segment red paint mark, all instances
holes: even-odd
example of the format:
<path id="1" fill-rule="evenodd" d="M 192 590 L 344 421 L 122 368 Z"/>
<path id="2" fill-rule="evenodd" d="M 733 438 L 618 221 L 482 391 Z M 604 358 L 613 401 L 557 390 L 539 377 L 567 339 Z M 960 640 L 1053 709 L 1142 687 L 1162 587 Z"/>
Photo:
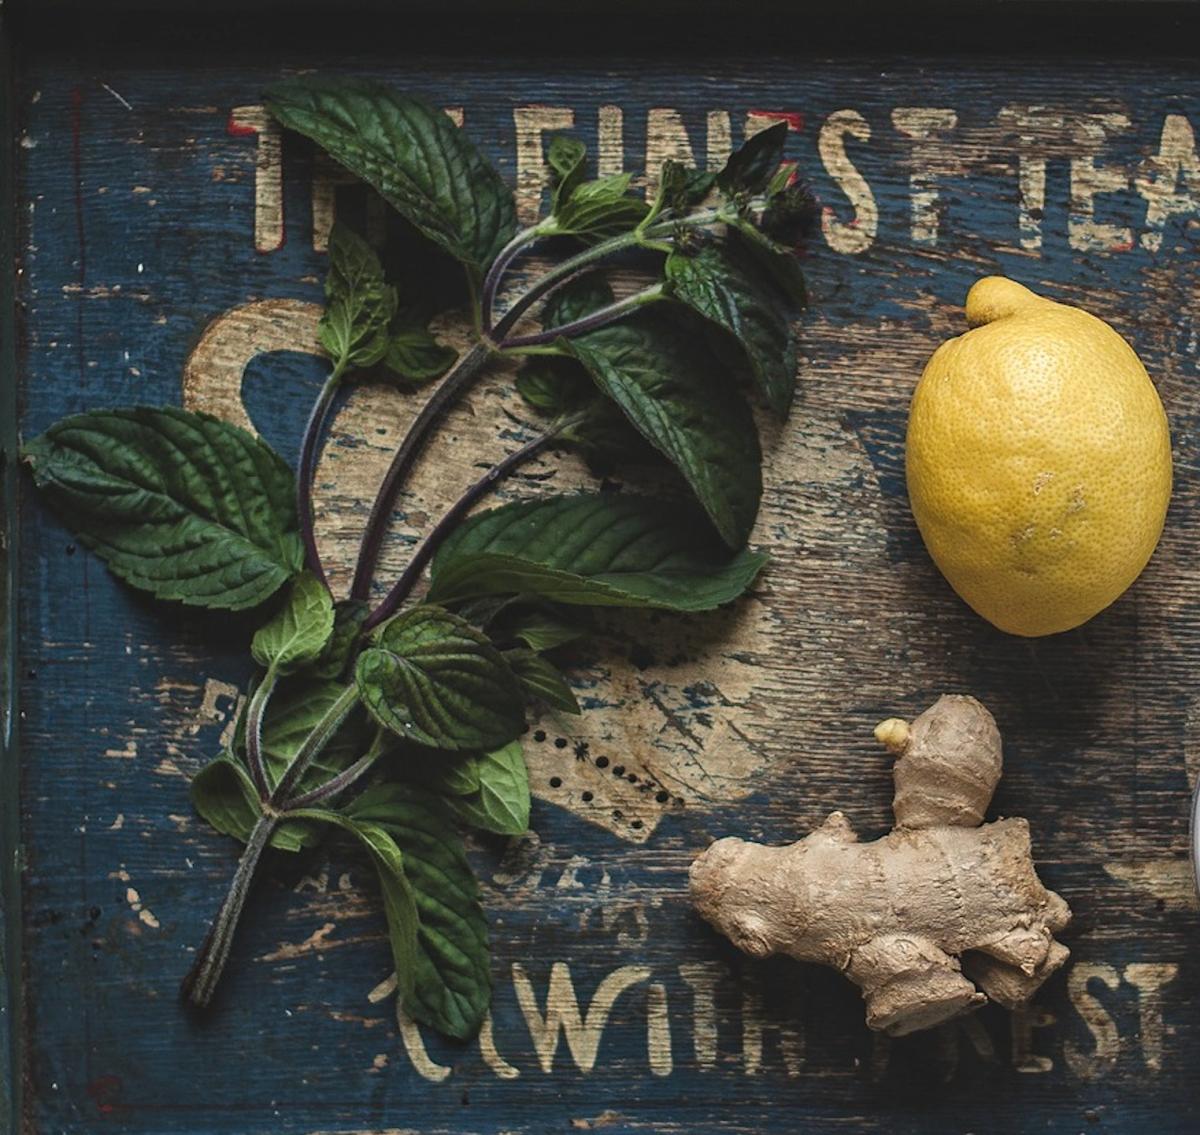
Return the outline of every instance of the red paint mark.
<path id="1" fill-rule="evenodd" d="M 1127 241 L 1118 242 L 1111 245 L 1109 251 L 1112 253 L 1120 253 L 1132 251 L 1134 247 L 1134 241 L 1131 239 Z"/>
<path id="2" fill-rule="evenodd" d="M 260 132 L 258 128 L 252 125 L 237 122 L 232 111 L 227 118 L 226 128 L 227 134 L 233 137 L 257 137 Z M 270 250 L 254 249 L 258 255 L 266 255 L 283 247 L 286 243 L 287 236 L 286 219 L 286 195 L 281 193 L 279 208 L 280 208 L 280 222 L 282 230 L 278 248 Z M 256 179 L 258 175 L 256 171 Z"/>
<path id="3" fill-rule="evenodd" d="M 228 134 L 232 136 L 255 136 L 258 132 L 257 128 L 251 125 L 243 124 L 236 121 L 232 112 L 231 112 L 227 120 L 226 129 Z"/>
<path id="4" fill-rule="evenodd" d="M 789 131 L 798 132 L 802 131 L 804 127 L 804 113 L 759 109 L 752 109 L 747 112 L 749 116 L 788 122 Z"/>
<path id="5" fill-rule="evenodd" d="M 86 1093 L 93 1103 L 97 1111 L 103 1115 L 110 1115 L 125 1109 L 125 1105 L 121 1102 L 120 1098 L 123 1093 L 123 1083 L 117 1075 L 104 1075 L 89 1082 L 86 1087 Z"/>

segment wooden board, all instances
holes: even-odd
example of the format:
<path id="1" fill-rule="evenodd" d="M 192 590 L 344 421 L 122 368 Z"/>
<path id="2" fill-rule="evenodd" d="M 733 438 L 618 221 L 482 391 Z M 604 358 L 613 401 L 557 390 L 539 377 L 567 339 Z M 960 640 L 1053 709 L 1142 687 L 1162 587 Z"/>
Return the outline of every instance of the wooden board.
<path id="1" fill-rule="evenodd" d="M 787 428 L 767 431 L 767 491 L 755 541 L 774 557 L 761 589 L 718 617 L 616 619 L 571 668 L 590 705 L 583 722 L 541 721 L 527 743 L 536 798 L 532 834 L 474 848 L 494 934 L 495 1015 L 479 1042 L 452 1046 L 397 1020 L 370 867 L 339 845 L 275 866 L 238 941 L 219 1013 L 200 1023 L 180 1011 L 176 985 L 226 884 L 236 849 L 192 816 L 186 780 L 218 747 L 246 678 L 244 621 L 153 606 L 119 586 L 25 492 L 19 533 L 25 1132 L 274 1133 L 633 1131 L 1194 1131 L 1200 1044 L 1199 908 L 1186 855 L 1189 787 L 1200 769 L 1196 694 L 1200 392 L 1197 386 L 1200 81 L 1192 64 L 1156 60 L 872 57 L 555 58 L 535 52 L 492 57 L 415 55 L 351 67 L 414 89 L 454 110 L 532 208 L 541 187 L 539 131 L 577 128 L 611 170 L 652 171 L 669 155 L 716 163 L 744 131 L 783 115 L 794 127 L 788 152 L 827 204 L 822 237 L 812 251 L 800 394 Z M 312 337 L 332 203 L 377 227 L 380 212 L 272 132 L 256 103 L 282 61 L 224 63 L 213 53 L 123 64 L 34 53 L 19 85 L 20 428 L 29 437 L 68 411 L 134 402 L 183 402 L 249 424 L 290 453 L 322 371 Z M 1166 535 L 1145 576 L 1125 598 L 1082 630 L 1040 642 L 1003 637 L 964 609 L 927 559 L 905 502 L 902 441 L 909 394 L 933 346 L 962 329 L 961 301 L 975 277 L 998 270 L 1108 319 L 1135 344 L 1158 384 L 1173 425 L 1177 483 Z M 999 718 L 1008 761 L 994 810 L 1030 817 L 1042 876 L 1075 908 L 1070 964 L 1022 1015 L 988 1009 L 935 1033 L 889 1043 L 867 1033 L 856 991 L 832 972 L 743 959 L 692 916 L 683 895 L 688 861 L 719 834 L 790 841 L 839 807 L 867 834 L 889 826 L 890 768 L 869 737 L 880 717 L 918 712 L 943 690 L 975 693 Z M 366 499 L 414 405 L 413 397 L 364 387 L 342 409 L 319 474 L 322 542 L 343 588 Z M 440 502 L 522 434 L 507 374 L 499 371 L 446 426 L 447 444 L 424 463 L 387 553 L 391 572 Z M 567 457 L 517 479 L 510 496 L 586 483 L 587 471 Z"/>

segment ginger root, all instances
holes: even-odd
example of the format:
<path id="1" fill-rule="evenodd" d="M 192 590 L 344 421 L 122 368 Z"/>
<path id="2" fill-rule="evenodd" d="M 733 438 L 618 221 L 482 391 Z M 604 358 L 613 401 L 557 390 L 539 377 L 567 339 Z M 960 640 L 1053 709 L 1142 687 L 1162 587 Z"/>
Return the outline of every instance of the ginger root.
<path id="1" fill-rule="evenodd" d="M 862 988 L 869 1027 L 897 1036 L 927 1028 L 972 1010 L 990 998 L 1010 1009 L 1024 1004 L 1070 953 L 1053 935 L 1067 926 L 1071 914 L 1064 899 L 1043 887 L 1033 867 L 1028 821 L 1016 817 L 983 824 L 983 817 L 1002 771 L 1001 740 L 993 716 L 973 697 L 946 694 L 910 724 L 894 719 L 879 724 L 875 737 L 899 758 L 895 766 L 894 830 L 875 842 L 861 843 L 842 812 L 833 812 L 819 829 L 788 847 L 769 847 L 729 837 L 716 842 L 693 862 L 690 872 L 690 896 L 700 914 L 742 950 L 759 959 L 779 952 L 800 960 L 834 966 Z"/>

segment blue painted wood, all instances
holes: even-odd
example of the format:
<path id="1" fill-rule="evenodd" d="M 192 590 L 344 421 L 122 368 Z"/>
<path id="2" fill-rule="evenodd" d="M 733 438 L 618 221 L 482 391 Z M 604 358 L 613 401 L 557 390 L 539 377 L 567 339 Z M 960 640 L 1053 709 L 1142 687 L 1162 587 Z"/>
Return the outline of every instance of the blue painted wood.
<path id="1" fill-rule="evenodd" d="M 28 1132 L 250 1135 L 257 1132 L 736 1131 L 1192 1131 L 1200 1049 L 1199 911 L 1185 881 L 1188 771 L 1195 777 L 1197 443 L 1196 212 L 1171 216 L 1157 251 L 1145 246 L 1147 199 L 1132 187 L 1096 197 L 1096 221 L 1132 228 L 1132 248 L 1072 248 L 1068 157 L 1085 153 L 1077 139 L 1035 144 L 1049 159 L 1039 250 L 1021 247 L 1015 129 L 996 122 L 1013 102 L 1127 117 L 1094 160 L 1149 177 L 1167 114 L 1200 124 L 1200 85 L 1190 64 L 1080 59 L 1051 69 L 1015 57 L 952 63 L 941 57 L 824 62 L 747 58 L 685 62 L 411 57 L 372 72 L 465 110 L 467 128 L 511 180 L 515 175 L 514 106 L 567 105 L 592 143 L 600 105 L 623 107 L 626 168 L 642 169 L 649 108 L 674 108 L 702 154 L 709 111 L 766 109 L 798 114 L 789 151 L 842 223 L 854 212 L 816 147 L 829 116 L 855 109 L 871 133 L 847 148 L 878 204 L 878 233 L 859 254 L 815 249 L 803 384 L 785 461 L 773 469 L 777 522 L 759 536 L 775 557 L 783 639 L 760 673 L 763 747 L 773 758 L 750 799 L 673 808 L 646 842 L 630 842 L 542 798 L 525 841 L 474 847 L 494 932 L 495 1057 L 425 1036 L 428 1063 L 417 1069 L 386 997 L 370 997 L 389 969 L 368 866 L 342 847 L 274 865 L 238 943 L 218 1012 L 202 1023 L 183 1014 L 174 992 L 234 862 L 234 846 L 191 818 L 184 775 L 217 749 L 221 720 L 199 723 L 206 679 L 243 684 L 246 621 L 155 606 L 119 587 L 25 492 L 21 521 L 20 645 Z M 228 117 L 281 71 L 272 64 L 77 65 L 50 55 L 31 59 L 21 89 L 21 431 L 29 437 L 66 412 L 135 401 L 178 402 L 183 364 L 213 316 L 261 296 L 318 302 L 323 258 L 311 248 L 308 167 L 298 146 L 284 152 L 285 245 L 267 254 L 253 249 L 255 139 L 229 132 Z M 962 296 L 977 275 L 998 269 L 1110 317 L 1134 342 L 1161 386 L 1175 432 L 1178 482 L 1167 537 L 1134 593 L 1080 632 L 1032 645 L 993 633 L 955 600 L 926 559 L 903 499 L 902 446 L 906 401 L 928 350 L 959 327 Z M 887 826 L 887 769 L 866 743 L 873 722 L 896 711 L 915 712 L 945 688 L 977 693 L 1002 721 L 1009 765 L 995 808 L 1031 818 L 1044 879 L 1074 906 L 1073 964 L 1016 1020 L 990 1006 L 967 1024 L 888 1045 L 867 1034 L 855 991 L 834 974 L 784 963 L 746 963 L 691 915 L 683 896 L 686 862 L 716 834 L 790 840 L 841 806 L 866 830 Z M 582 1007 L 619 967 L 643 967 L 604 1025 L 594 1065 L 562 1040 L 545 1073 L 517 994 L 527 977 L 543 1010 L 553 966 L 567 965 Z M 247 409 L 273 444 L 292 445 L 320 366 L 292 353 L 258 361 L 247 379 Z M 951 148 L 917 162 L 891 115 L 906 105 L 956 109 Z M 934 170 L 939 190 L 937 243 L 913 240 L 911 174 Z M 671 1040 L 651 1064 L 647 1039 L 664 1003 Z"/>

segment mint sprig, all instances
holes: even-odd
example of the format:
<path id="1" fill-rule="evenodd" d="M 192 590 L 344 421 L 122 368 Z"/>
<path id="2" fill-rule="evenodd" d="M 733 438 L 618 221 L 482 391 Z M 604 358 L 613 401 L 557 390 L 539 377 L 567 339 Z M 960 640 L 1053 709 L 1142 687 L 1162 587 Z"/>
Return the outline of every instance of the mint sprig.
<path id="1" fill-rule="evenodd" d="M 372 187 L 466 277 L 473 341 L 460 356 L 440 343 L 416 315 L 423 297 L 399 295 L 375 249 L 341 222 L 332 230 L 319 339 L 331 368 L 305 428 L 296 473 L 259 438 L 209 416 L 169 407 L 98 410 L 63 420 L 26 445 L 24 458 L 48 502 L 120 578 L 164 600 L 256 614 L 249 652 L 259 668 L 228 747 L 192 780 L 193 806 L 215 829 L 245 845 L 228 892 L 183 987 L 188 1002 L 205 1007 L 214 996 L 261 859 L 268 849 L 295 853 L 339 832 L 357 842 L 376 867 L 400 995 L 411 1016 L 459 1039 L 478 1030 L 490 1001 L 487 927 L 459 827 L 513 837 L 529 826 L 530 788 L 520 741 L 529 700 L 564 715 L 581 712 L 560 655 L 589 630 L 588 608 L 627 607 L 699 613 L 733 602 L 752 586 L 767 558 L 748 548 L 762 492 L 759 434 L 739 374 L 778 416 L 787 413 L 795 385 L 795 317 L 806 293 L 793 245 L 813 227 L 813 199 L 781 163 L 785 126 L 754 135 L 720 170 L 698 172 L 669 161 L 651 198 L 635 193 L 629 175 L 591 177 L 584 143 L 563 135 L 548 143 L 552 184 L 546 216 L 519 230 L 510 188 L 464 133 L 422 99 L 373 83 L 317 76 L 282 83 L 269 92 L 266 105 L 286 129 L 304 135 Z M 397 449 L 366 522 L 349 597 L 333 597 L 314 531 L 312 484 L 326 427 L 343 384 L 363 375 L 414 389 L 441 376 Z M 376 591 L 376 566 L 395 500 L 444 413 L 498 359 L 522 359 L 516 384 L 534 417 L 525 442 L 479 476 L 425 533 L 399 577 Z M 479 502 L 517 468 L 562 446 L 615 465 L 649 453 L 677 476 L 643 494 L 586 493 L 521 500 L 471 515 Z M 535 248 L 550 264 L 513 287 L 514 266 Z M 431 583 L 422 600 L 411 598 L 428 569 Z"/>

